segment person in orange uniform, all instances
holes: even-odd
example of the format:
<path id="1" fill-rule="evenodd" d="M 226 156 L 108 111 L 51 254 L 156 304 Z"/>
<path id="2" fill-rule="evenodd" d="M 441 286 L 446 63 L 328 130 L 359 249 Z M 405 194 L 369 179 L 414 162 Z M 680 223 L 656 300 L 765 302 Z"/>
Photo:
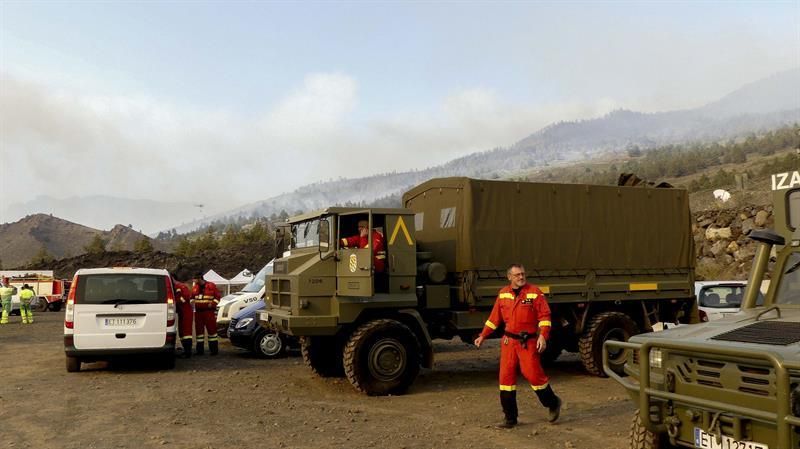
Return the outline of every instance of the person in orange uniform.
<path id="1" fill-rule="evenodd" d="M 187 285 L 179 281 L 174 276 L 172 279 L 174 288 L 177 308 L 177 312 L 179 316 L 179 335 L 183 351 L 181 358 L 191 358 L 192 349 L 194 316 L 193 307 L 191 301 L 192 296 L 191 291 Z"/>
<path id="2" fill-rule="evenodd" d="M 221 297 L 216 285 L 212 282 L 205 281 L 202 272 L 197 274 L 193 281 L 192 296 L 195 309 L 196 355 L 204 355 L 204 329 L 208 336 L 210 354 L 215 356 L 218 352 L 218 342 L 216 318 L 215 310 Z"/>
<path id="3" fill-rule="evenodd" d="M 530 384 L 540 402 L 549 411 L 548 422 L 554 422 L 559 418 L 562 401 L 554 392 L 540 362 L 540 355 L 546 348 L 551 327 L 549 306 L 543 293 L 537 286 L 527 283 L 523 265 L 513 264 L 507 269 L 507 275 L 510 285 L 502 288 L 497 297 L 492 311 L 481 333 L 473 343 L 479 348 L 486 338 L 501 325 L 506 325 L 501 342 L 500 371 L 499 373 L 500 401 L 506 419 L 497 427 L 510 428 L 517 424 L 518 413 L 516 397 L 516 384 L 518 368 Z"/>
<path id="4" fill-rule="evenodd" d="M 385 250 L 384 237 L 379 231 L 372 229 L 372 240 L 373 246 L 372 250 L 374 261 L 375 272 L 380 273 L 384 272 L 386 255 Z M 344 248 L 367 248 L 369 245 L 369 224 L 367 220 L 359 220 L 358 225 L 359 235 L 341 239 L 341 243 Z"/>

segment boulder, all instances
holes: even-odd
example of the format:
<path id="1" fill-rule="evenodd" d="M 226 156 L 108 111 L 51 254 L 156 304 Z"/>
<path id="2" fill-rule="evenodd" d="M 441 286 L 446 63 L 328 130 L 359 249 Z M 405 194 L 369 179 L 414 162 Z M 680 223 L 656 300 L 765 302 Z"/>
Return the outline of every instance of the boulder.
<path id="1" fill-rule="evenodd" d="M 728 227 L 722 227 L 720 228 L 712 227 L 707 228 L 705 233 L 706 239 L 714 241 L 725 239 L 730 239 L 732 235 L 731 229 Z"/>
<path id="2" fill-rule="evenodd" d="M 755 220 L 754 222 L 757 227 L 763 227 L 766 225 L 769 214 L 766 210 L 761 210 L 756 213 Z"/>
<path id="3" fill-rule="evenodd" d="M 719 258 L 721 255 L 725 254 L 726 249 L 730 243 L 726 240 L 718 240 L 711 246 L 710 251 L 715 258 Z"/>
<path id="4" fill-rule="evenodd" d="M 754 229 L 755 225 L 754 220 L 750 218 L 746 218 L 748 219 L 743 220 L 741 226 L 741 231 L 742 235 L 747 235 Z"/>

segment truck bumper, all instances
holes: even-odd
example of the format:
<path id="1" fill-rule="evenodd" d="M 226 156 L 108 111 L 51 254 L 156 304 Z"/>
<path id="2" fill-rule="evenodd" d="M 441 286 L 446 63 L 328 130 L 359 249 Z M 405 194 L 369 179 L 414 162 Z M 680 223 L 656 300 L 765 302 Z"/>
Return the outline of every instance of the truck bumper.
<path id="1" fill-rule="evenodd" d="M 274 329 L 284 334 L 296 336 L 316 336 L 335 335 L 339 329 L 337 317 L 333 316 L 294 316 L 289 313 L 278 310 L 271 310 L 259 312 L 259 322 L 264 326 L 270 329 Z"/>

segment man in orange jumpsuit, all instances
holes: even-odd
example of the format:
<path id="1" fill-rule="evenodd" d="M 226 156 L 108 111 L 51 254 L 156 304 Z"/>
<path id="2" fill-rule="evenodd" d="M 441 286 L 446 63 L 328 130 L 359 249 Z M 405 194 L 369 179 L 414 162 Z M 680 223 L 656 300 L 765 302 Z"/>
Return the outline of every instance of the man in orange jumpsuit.
<path id="1" fill-rule="evenodd" d="M 549 410 L 548 420 L 552 423 L 558 419 L 562 401 L 553 391 L 540 363 L 540 354 L 545 350 L 551 327 L 549 306 L 543 293 L 537 286 L 527 283 L 523 266 L 514 263 L 507 269 L 507 276 L 510 284 L 500 290 L 492 311 L 481 333 L 473 343 L 479 348 L 486 337 L 504 323 L 505 328 L 501 343 L 500 371 L 499 375 L 500 399 L 505 419 L 498 427 L 511 428 L 517 424 L 518 411 L 516 397 L 517 369 L 521 370 L 522 374 L 530 384 L 541 404 Z"/>
<path id="2" fill-rule="evenodd" d="M 372 242 L 373 246 L 372 250 L 374 261 L 375 272 L 380 273 L 384 272 L 386 256 L 384 242 L 384 236 L 379 232 L 373 229 L 372 232 Z M 346 248 L 367 248 L 369 245 L 369 223 L 365 219 L 358 222 L 359 235 L 341 239 L 342 246 Z"/>
<path id="3" fill-rule="evenodd" d="M 179 335 L 183 349 L 182 358 L 191 358 L 192 347 L 194 316 L 193 307 L 191 303 L 192 294 L 190 290 L 186 284 L 178 281 L 174 276 L 172 279 L 175 292 L 177 310 L 179 317 Z"/>
<path id="4" fill-rule="evenodd" d="M 216 318 L 215 310 L 221 297 L 216 285 L 205 280 L 202 273 L 198 273 L 195 277 L 191 295 L 193 299 L 195 310 L 196 355 L 204 355 L 204 329 L 208 335 L 209 348 L 211 356 L 218 354 L 218 342 Z"/>

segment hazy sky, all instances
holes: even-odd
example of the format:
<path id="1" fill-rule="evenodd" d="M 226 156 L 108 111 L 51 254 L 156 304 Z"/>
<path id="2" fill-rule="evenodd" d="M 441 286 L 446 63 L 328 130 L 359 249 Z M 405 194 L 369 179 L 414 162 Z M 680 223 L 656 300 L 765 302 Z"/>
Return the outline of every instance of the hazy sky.
<path id="1" fill-rule="evenodd" d="M 203 202 L 225 208 L 264 199 L 311 182 L 431 166 L 471 152 L 510 145 L 554 121 L 595 117 L 617 108 L 652 111 L 694 107 L 716 99 L 749 82 L 800 65 L 800 1 L 772 2 L 397 2 L 45 2 L 0 0 L 0 215 L 6 206 L 42 195 L 61 197 L 101 194 L 125 197 Z M 20 217 L 0 216 L 0 223 Z"/>

